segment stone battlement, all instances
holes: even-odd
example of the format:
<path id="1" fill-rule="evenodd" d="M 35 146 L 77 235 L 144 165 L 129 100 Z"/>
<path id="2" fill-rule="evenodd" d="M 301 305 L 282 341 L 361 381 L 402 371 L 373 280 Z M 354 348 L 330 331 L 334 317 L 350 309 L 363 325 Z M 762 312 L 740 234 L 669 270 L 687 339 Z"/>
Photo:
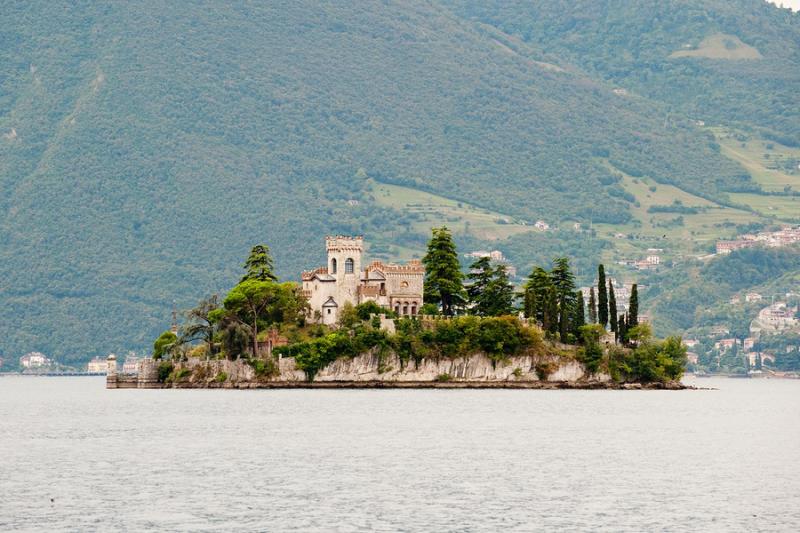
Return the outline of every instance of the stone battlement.
<path id="1" fill-rule="evenodd" d="M 363 236 L 346 236 L 339 235 L 335 236 L 326 236 L 326 251 L 354 251 L 363 252 Z"/>

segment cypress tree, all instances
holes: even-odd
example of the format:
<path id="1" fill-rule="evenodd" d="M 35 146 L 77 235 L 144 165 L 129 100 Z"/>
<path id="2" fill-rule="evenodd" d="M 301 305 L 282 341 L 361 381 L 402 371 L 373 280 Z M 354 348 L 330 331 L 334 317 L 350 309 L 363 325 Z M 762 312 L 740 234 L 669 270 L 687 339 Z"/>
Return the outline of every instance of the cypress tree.
<path id="1" fill-rule="evenodd" d="M 625 343 L 627 339 L 628 319 L 625 314 L 620 314 L 618 321 L 618 331 L 617 340 L 618 342 Z"/>
<path id="2" fill-rule="evenodd" d="M 573 310 L 572 331 L 576 339 L 580 339 L 581 335 L 580 328 L 585 325 L 585 314 L 583 294 L 579 289 L 576 293 L 575 304 Z"/>
<path id="3" fill-rule="evenodd" d="M 617 333 L 618 331 L 618 325 L 617 320 L 618 320 L 615 294 L 612 282 L 609 279 L 608 284 L 608 309 L 610 324 L 610 328 L 612 332 Z"/>
<path id="4" fill-rule="evenodd" d="M 608 293 L 607 293 L 605 272 L 604 269 L 604 265 L 600 264 L 598 267 L 598 311 L 597 309 L 598 323 L 604 328 L 607 326 L 609 318 Z"/>
<path id="5" fill-rule="evenodd" d="M 558 297 L 555 288 L 551 284 L 545 291 L 543 310 L 543 318 L 542 322 L 544 330 L 554 335 L 558 330 L 559 325 L 558 316 Z"/>
<path id="6" fill-rule="evenodd" d="M 636 327 L 638 324 L 638 293 L 637 284 L 633 284 L 631 290 L 629 304 L 628 317 L 627 324 L 629 328 Z"/>
<path id="7" fill-rule="evenodd" d="M 455 312 L 455 308 L 465 301 L 465 292 L 463 286 L 463 275 L 461 271 L 456 248 L 449 230 L 445 227 L 432 229 L 432 236 L 428 244 L 427 251 L 422 261 L 426 269 L 423 292 L 423 299 L 425 303 L 431 303 L 441 305 L 442 313 L 451 317 Z"/>
<path id="8" fill-rule="evenodd" d="M 570 304 L 562 292 L 558 297 L 558 327 L 560 342 L 566 343 L 568 339 L 569 327 L 569 319 L 571 314 Z"/>
<path id="9" fill-rule="evenodd" d="M 597 304 L 595 296 L 595 292 L 594 287 L 590 287 L 589 310 L 589 320 L 591 324 L 596 324 L 598 319 L 597 314 Z"/>

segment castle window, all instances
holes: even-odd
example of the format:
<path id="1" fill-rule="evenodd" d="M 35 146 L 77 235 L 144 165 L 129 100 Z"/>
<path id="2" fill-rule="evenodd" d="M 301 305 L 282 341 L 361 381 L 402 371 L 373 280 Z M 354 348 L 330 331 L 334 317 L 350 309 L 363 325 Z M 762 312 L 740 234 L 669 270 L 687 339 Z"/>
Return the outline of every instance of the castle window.
<path id="1" fill-rule="evenodd" d="M 406 288 L 410 285 L 409 284 L 408 281 L 402 281 L 401 283 L 401 287 Z"/>
<path id="2" fill-rule="evenodd" d="M 336 274 L 337 272 L 337 261 L 334 257 L 331 261 L 331 274 Z"/>
<path id="3" fill-rule="evenodd" d="M 345 262 L 345 273 L 348 274 L 352 274 L 354 271 L 354 262 L 352 258 L 348 258 Z"/>

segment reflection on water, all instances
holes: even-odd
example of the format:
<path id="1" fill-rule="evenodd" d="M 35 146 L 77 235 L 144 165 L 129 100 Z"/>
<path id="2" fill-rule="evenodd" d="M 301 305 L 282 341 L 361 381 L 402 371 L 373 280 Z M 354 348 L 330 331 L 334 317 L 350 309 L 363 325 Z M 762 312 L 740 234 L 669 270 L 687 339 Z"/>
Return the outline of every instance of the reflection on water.
<path id="1" fill-rule="evenodd" d="M 800 381 L 704 379 L 697 385 L 719 387 L 716 391 L 358 390 L 172 391 L 105 390 L 102 378 L 0 378 L 0 530 L 133 530 L 464 531 L 597 529 L 610 531 L 679 530 L 795 530 L 800 522 L 800 419 Z"/>

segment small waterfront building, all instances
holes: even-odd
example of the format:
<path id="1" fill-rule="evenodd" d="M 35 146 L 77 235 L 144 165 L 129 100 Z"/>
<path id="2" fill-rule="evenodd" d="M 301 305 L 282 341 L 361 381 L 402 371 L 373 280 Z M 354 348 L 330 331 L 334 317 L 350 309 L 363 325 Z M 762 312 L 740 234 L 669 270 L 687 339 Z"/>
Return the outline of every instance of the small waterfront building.
<path id="1" fill-rule="evenodd" d="M 389 263 L 374 261 L 370 263 L 362 270 L 364 248 L 363 237 L 337 236 L 326 236 L 327 266 L 308 271 L 302 273 L 302 290 L 309 302 L 312 320 L 331 325 L 337 322 L 339 314 L 346 303 L 354 305 L 372 301 L 403 316 L 416 316 L 422 307 L 424 268 L 419 260 L 412 260 L 405 264 Z"/>
<path id="2" fill-rule="evenodd" d="M 105 374 L 107 370 L 107 358 L 95 357 L 87 363 L 87 372 L 90 373 Z"/>
<path id="3" fill-rule="evenodd" d="M 20 358 L 20 366 L 25 369 L 42 368 L 50 365 L 52 361 L 43 354 L 39 352 L 30 352 Z"/>

